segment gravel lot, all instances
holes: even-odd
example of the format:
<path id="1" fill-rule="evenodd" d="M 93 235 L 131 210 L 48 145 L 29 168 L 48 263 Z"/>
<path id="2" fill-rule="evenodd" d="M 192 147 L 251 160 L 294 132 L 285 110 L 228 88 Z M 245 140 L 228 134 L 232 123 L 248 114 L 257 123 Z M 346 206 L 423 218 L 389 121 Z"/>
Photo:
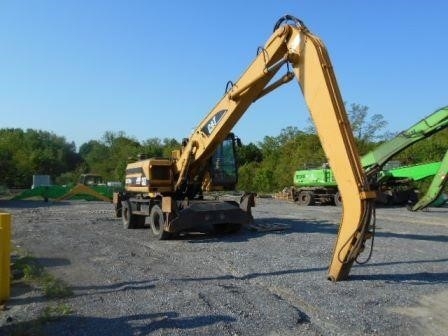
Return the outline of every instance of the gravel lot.
<path id="1" fill-rule="evenodd" d="M 353 266 L 349 281 L 333 283 L 325 279 L 342 210 L 332 206 L 301 207 L 289 202 L 271 199 L 257 199 L 253 213 L 257 224 L 286 225 L 285 230 L 260 232 L 246 228 L 236 235 L 191 234 L 172 241 L 150 241 L 148 229 L 123 230 L 120 219 L 115 218 L 111 203 L 74 201 L 54 203 L 35 201 L 0 201 L 0 209 L 13 214 L 13 244 L 31 252 L 50 273 L 70 284 L 75 295 L 62 301 L 74 310 L 70 315 L 42 324 L 40 332 L 44 335 L 332 335 L 445 335 L 448 327 L 448 208 L 432 208 L 424 212 L 412 213 L 403 208 L 377 208 L 377 231 L 372 259 L 366 264 Z M 9 334 L 14 326 L 37 319 L 48 302 L 36 287 L 14 286 L 6 310 L 0 313 L 0 334 Z"/>

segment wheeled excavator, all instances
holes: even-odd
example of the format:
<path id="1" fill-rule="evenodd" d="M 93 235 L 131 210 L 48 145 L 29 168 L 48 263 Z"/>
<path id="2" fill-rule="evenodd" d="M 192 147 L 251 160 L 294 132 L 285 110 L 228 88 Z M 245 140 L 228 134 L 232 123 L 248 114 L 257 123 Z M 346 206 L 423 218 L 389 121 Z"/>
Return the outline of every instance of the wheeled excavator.
<path id="1" fill-rule="evenodd" d="M 434 134 L 448 128 L 448 106 L 438 109 L 429 115 L 407 129 L 401 132 L 396 136 L 390 140 L 385 142 L 361 157 L 361 164 L 364 169 L 371 183 L 377 191 L 378 200 L 382 203 L 386 196 L 381 193 L 382 184 L 384 177 L 382 174 L 385 164 L 389 162 L 391 158 L 416 143 L 428 138 Z M 330 165 L 326 164 L 322 168 L 299 170 L 294 173 L 293 181 L 294 185 L 290 191 L 292 199 L 302 205 L 323 204 L 334 203 L 332 204 L 340 205 L 342 201 L 341 196 L 338 190 L 338 184 L 335 179 Z M 435 176 L 433 182 L 424 197 L 425 201 L 419 202 L 419 205 L 411 208 L 417 210 L 422 209 L 436 199 L 442 190 L 445 182 L 444 177 L 446 174 L 446 165 L 445 160 L 448 160 L 445 155 L 439 170 Z"/>
<path id="2" fill-rule="evenodd" d="M 230 224 L 237 228 L 252 221 L 251 208 L 254 204 L 253 194 L 243 195 L 241 202 L 206 199 L 203 194 L 204 188 L 214 189 L 234 185 L 231 176 L 234 172 L 231 155 L 236 139 L 231 133 L 232 129 L 253 102 L 293 79 L 297 79 L 314 123 L 323 148 L 332 168 L 344 200 L 342 217 L 327 278 L 333 281 L 346 279 L 355 260 L 364 249 L 367 239 L 372 237 L 375 192 L 371 190 L 366 176 L 362 168 L 353 135 L 329 56 L 323 42 L 308 29 L 302 21 L 288 14 L 276 22 L 273 33 L 264 46 L 259 48 L 254 60 L 235 83 L 229 82 L 222 98 L 197 126 L 189 138 L 184 141 L 181 149 L 173 152 L 171 158 L 151 158 L 131 163 L 126 167 L 125 191 L 114 195 L 115 211 L 122 216 L 123 225 L 128 228 L 144 225 L 145 217 L 149 217 L 150 232 L 158 239 L 166 239 L 179 232 L 193 230 L 199 225 L 205 223 L 217 226 Z M 222 178 L 222 167 L 227 167 L 228 178 Z M 285 74 L 275 77 L 281 69 L 286 69 Z M 228 158 L 215 153 L 227 153 Z"/>

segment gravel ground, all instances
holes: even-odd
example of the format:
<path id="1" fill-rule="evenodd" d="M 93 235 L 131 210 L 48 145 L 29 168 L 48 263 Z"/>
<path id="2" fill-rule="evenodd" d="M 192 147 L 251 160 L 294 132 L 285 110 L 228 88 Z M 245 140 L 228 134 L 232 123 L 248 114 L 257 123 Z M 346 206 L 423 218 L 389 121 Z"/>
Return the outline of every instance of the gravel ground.
<path id="1" fill-rule="evenodd" d="M 120 219 L 115 218 L 111 203 L 74 201 L 54 203 L 34 201 L 0 201 L 0 209 L 13 214 L 13 243 L 31 252 L 49 273 L 69 283 L 75 295 L 61 301 L 73 309 L 71 314 L 40 325 L 41 335 L 303 335 L 446 335 L 448 321 L 448 208 L 432 208 L 428 211 L 413 213 L 403 208 L 377 208 L 377 231 L 372 259 L 366 264 L 353 266 L 349 281 L 334 283 L 325 280 L 342 210 L 332 206 L 300 207 L 293 203 L 271 199 L 257 199 L 253 213 L 257 224 L 286 225 L 286 230 L 259 232 L 246 228 L 236 235 L 191 234 L 172 241 L 150 241 L 148 229 L 123 230 Z M 6 303 L 6 310 L 0 313 L 0 334 L 7 334 L 27 321 L 37 321 L 48 301 L 37 288 L 26 286 L 13 286 L 11 299 Z"/>

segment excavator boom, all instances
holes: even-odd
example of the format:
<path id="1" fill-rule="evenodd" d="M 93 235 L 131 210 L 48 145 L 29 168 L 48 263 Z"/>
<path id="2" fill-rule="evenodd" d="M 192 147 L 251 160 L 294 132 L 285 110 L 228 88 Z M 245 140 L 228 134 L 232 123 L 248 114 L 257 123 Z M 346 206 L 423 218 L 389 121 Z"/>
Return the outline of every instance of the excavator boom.
<path id="1" fill-rule="evenodd" d="M 277 22 L 273 34 L 238 81 L 232 85 L 219 102 L 196 128 L 175 164 L 176 190 L 185 189 L 185 185 L 201 174 L 208 159 L 254 101 L 295 77 L 298 81 L 315 125 L 324 150 L 335 175 L 344 202 L 342 219 L 328 275 L 329 279 L 336 281 L 347 278 L 352 264 L 363 249 L 365 241 L 370 237 L 369 226 L 374 210 L 373 205 L 376 193 L 370 190 L 359 159 L 358 153 L 331 62 L 326 49 L 321 40 L 310 32 L 301 21 L 291 16 L 285 16 Z M 293 70 L 271 84 L 269 83 L 284 65 L 291 66 Z"/>

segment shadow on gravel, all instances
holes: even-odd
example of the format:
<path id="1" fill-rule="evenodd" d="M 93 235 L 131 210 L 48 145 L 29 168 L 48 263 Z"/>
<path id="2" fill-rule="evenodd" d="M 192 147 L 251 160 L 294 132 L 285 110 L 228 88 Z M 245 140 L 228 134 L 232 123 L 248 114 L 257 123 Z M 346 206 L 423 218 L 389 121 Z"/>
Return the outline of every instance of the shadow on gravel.
<path id="1" fill-rule="evenodd" d="M 250 227 L 244 227 L 241 231 L 231 234 L 222 234 L 214 233 L 212 229 L 204 229 L 203 232 L 186 233 L 174 239 L 175 240 L 186 240 L 190 243 L 219 242 L 243 242 L 266 235 L 285 235 L 295 233 L 318 233 L 336 235 L 339 227 L 332 222 L 319 220 L 313 221 L 307 221 L 295 219 L 273 218 L 262 218 L 254 220 L 255 226 L 260 226 L 261 230 L 257 230 Z M 286 226 L 286 228 L 276 229 L 276 225 L 280 227 Z M 271 227 L 271 229 L 264 230 L 263 227 Z"/>
<path id="2" fill-rule="evenodd" d="M 69 265 L 71 264 L 70 260 L 69 260 L 65 258 L 47 258 L 41 257 L 39 258 L 35 258 L 38 264 L 46 268 L 50 267 L 65 266 Z"/>
<path id="3" fill-rule="evenodd" d="M 448 236 L 446 235 L 435 235 L 405 234 L 386 232 L 376 231 L 375 236 L 378 237 L 395 238 L 399 238 L 417 240 L 421 240 L 438 242 L 442 242 L 447 243 L 448 241 Z"/>
<path id="4" fill-rule="evenodd" d="M 349 280 L 356 281 L 384 281 L 387 283 L 403 283 L 419 285 L 428 285 L 433 284 L 448 283 L 448 272 L 439 273 L 422 272 L 418 273 L 391 274 L 381 274 L 355 275 L 350 275 Z"/>
<path id="5" fill-rule="evenodd" d="M 61 202 L 51 202 L 53 201 L 48 202 L 37 200 L 0 200 L 0 208 L 4 208 L 25 209 L 25 208 L 29 209 L 45 207 L 67 205 L 67 203 Z"/>
<path id="6" fill-rule="evenodd" d="M 49 300 L 43 294 L 38 294 L 29 296 L 25 295 L 30 292 L 37 291 L 34 287 L 30 285 L 22 283 L 13 283 L 11 287 L 11 296 L 7 303 L 8 307 L 12 306 L 27 305 L 35 303 L 46 302 Z M 24 296 L 23 299 L 19 297 Z M 2 335 L 1 333 L 0 331 L 0 335 Z"/>
<path id="7" fill-rule="evenodd" d="M 117 335 L 124 336 L 147 335 L 157 331 L 161 331 L 169 335 L 170 330 L 174 329 L 181 330 L 189 330 L 208 326 L 220 323 L 226 324 L 237 321 L 234 317 L 223 315 L 210 315 L 187 317 L 180 317 L 178 313 L 174 312 L 164 312 L 166 313 L 142 314 L 112 318 L 89 317 L 72 315 L 44 323 L 38 320 L 7 326 L 4 330 L 5 335 L 16 335 L 18 330 L 23 333 L 19 335 L 41 335 L 52 336 L 67 335 L 106 336 Z"/>
<path id="8" fill-rule="evenodd" d="M 261 273 L 262 272 L 253 273 L 242 276 L 227 275 L 212 277 L 206 277 L 184 278 L 176 278 L 171 280 L 179 281 L 190 282 L 200 281 L 221 280 L 248 280 L 258 278 L 276 276 L 292 274 L 306 273 L 313 272 L 320 272 L 324 271 L 328 269 L 328 267 L 309 267 L 311 268 L 295 269 L 290 269 L 271 272 Z"/>
<path id="9" fill-rule="evenodd" d="M 74 292 L 74 296 L 79 296 L 100 294 L 116 292 L 121 291 L 131 290 L 135 290 L 150 289 L 156 287 L 149 281 L 146 280 L 142 281 L 137 281 L 116 283 L 108 285 L 92 286 L 72 286 L 71 288 Z"/>
<path id="10" fill-rule="evenodd" d="M 385 266 L 395 265 L 410 264 L 420 264 L 431 263 L 444 262 L 448 262 L 448 258 L 445 258 L 441 259 L 430 259 L 422 260 L 402 261 L 384 262 L 380 262 L 376 263 L 374 262 L 363 265 L 360 266 L 365 267 Z"/>

